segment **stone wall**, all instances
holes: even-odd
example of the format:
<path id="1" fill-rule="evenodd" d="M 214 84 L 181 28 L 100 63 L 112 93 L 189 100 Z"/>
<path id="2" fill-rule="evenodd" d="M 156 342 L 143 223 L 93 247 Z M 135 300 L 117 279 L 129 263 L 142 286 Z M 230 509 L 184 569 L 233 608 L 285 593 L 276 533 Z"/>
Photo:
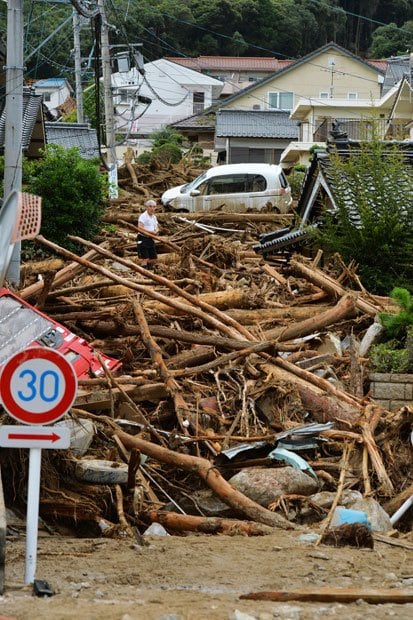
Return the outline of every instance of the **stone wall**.
<path id="1" fill-rule="evenodd" d="M 406 405 L 413 406 L 413 374 L 383 373 L 371 373 L 369 377 L 370 379 L 370 396 L 386 409 L 390 410 L 394 410 Z"/>

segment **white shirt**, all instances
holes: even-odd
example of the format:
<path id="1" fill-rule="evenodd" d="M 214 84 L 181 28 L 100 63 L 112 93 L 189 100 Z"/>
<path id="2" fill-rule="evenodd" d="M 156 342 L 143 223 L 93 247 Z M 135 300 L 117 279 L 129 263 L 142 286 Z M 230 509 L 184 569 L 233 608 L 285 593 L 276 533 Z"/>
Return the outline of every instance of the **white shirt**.
<path id="1" fill-rule="evenodd" d="M 158 231 L 158 223 L 157 219 L 155 215 L 150 215 L 146 210 L 139 216 L 138 221 L 140 227 L 150 232 L 155 233 Z"/>

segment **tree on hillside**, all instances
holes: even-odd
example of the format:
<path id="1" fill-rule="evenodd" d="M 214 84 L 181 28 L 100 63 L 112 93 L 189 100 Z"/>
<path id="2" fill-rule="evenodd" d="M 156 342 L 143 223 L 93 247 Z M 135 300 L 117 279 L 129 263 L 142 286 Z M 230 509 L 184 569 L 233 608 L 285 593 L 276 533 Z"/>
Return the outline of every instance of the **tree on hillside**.
<path id="1" fill-rule="evenodd" d="M 413 37 L 413 20 L 404 23 L 401 29 L 393 23 L 377 28 L 373 34 L 372 39 L 372 43 L 369 52 L 370 56 L 374 58 L 385 58 L 402 54 L 408 54 L 412 47 Z"/>

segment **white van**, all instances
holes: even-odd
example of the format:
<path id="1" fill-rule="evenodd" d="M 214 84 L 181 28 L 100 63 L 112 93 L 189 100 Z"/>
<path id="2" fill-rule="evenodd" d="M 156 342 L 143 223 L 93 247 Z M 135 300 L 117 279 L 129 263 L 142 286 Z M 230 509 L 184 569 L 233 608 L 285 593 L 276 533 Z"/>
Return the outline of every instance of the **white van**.
<path id="1" fill-rule="evenodd" d="M 173 209 L 190 212 L 207 211 L 218 209 L 225 211 L 244 212 L 253 209 L 261 209 L 265 208 L 280 213 L 285 213 L 290 210 L 292 202 L 291 189 L 281 167 L 274 164 L 235 164 L 223 165 L 211 168 L 190 183 L 172 188 L 164 192 L 161 198 L 163 204 Z"/>

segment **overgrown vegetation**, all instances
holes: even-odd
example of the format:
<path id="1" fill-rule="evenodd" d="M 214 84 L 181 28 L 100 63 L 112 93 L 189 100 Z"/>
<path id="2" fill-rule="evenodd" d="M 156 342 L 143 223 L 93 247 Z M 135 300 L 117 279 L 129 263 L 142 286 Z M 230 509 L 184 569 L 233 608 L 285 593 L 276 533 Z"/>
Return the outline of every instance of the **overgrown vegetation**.
<path id="1" fill-rule="evenodd" d="M 171 127 L 165 127 L 161 129 L 153 132 L 150 136 L 153 142 L 151 151 L 145 151 L 137 157 L 137 162 L 146 165 L 151 163 L 157 161 L 163 165 L 167 165 L 171 163 L 176 164 L 182 159 L 183 152 L 182 147 L 184 140 L 184 136 Z"/>
<path id="2" fill-rule="evenodd" d="M 391 293 L 391 297 L 400 307 L 399 313 L 380 313 L 379 318 L 380 322 L 384 328 L 384 334 L 385 342 L 371 346 L 369 356 L 372 370 L 379 372 L 395 372 L 400 373 L 413 372 L 413 298 L 407 289 L 400 288 L 395 288 Z"/>
<path id="3" fill-rule="evenodd" d="M 41 234 L 50 240 L 75 251 L 80 249 L 74 243 L 67 239 L 67 235 L 73 235 L 80 236 L 86 239 L 91 239 L 99 232 L 107 193 L 107 184 L 104 176 L 100 172 L 97 162 L 81 158 L 77 148 L 65 149 L 56 145 L 49 145 L 41 159 L 25 163 L 25 190 L 38 195 L 42 197 L 42 217 Z"/>
<path id="4" fill-rule="evenodd" d="M 288 180 L 291 187 L 291 193 L 294 200 L 297 200 L 299 196 L 301 187 L 305 176 L 305 166 L 297 165 L 288 176 Z"/>
<path id="5" fill-rule="evenodd" d="M 362 283 L 373 293 L 386 294 L 395 286 L 412 290 L 413 284 L 413 223 L 412 174 L 411 167 L 405 164 L 403 154 L 394 144 L 375 140 L 362 143 L 356 148 L 351 147 L 346 158 L 339 157 L 338 153 L 332 153 L 329 174 L 335 190 L 335 198 L 337 209 L 334 213 L 327 211 L 323 220 L 323 226 L 315 234 L 321 246 L 328 251 L 339 253 L 346 262 L 353 260 L 358 264 Z"/>

